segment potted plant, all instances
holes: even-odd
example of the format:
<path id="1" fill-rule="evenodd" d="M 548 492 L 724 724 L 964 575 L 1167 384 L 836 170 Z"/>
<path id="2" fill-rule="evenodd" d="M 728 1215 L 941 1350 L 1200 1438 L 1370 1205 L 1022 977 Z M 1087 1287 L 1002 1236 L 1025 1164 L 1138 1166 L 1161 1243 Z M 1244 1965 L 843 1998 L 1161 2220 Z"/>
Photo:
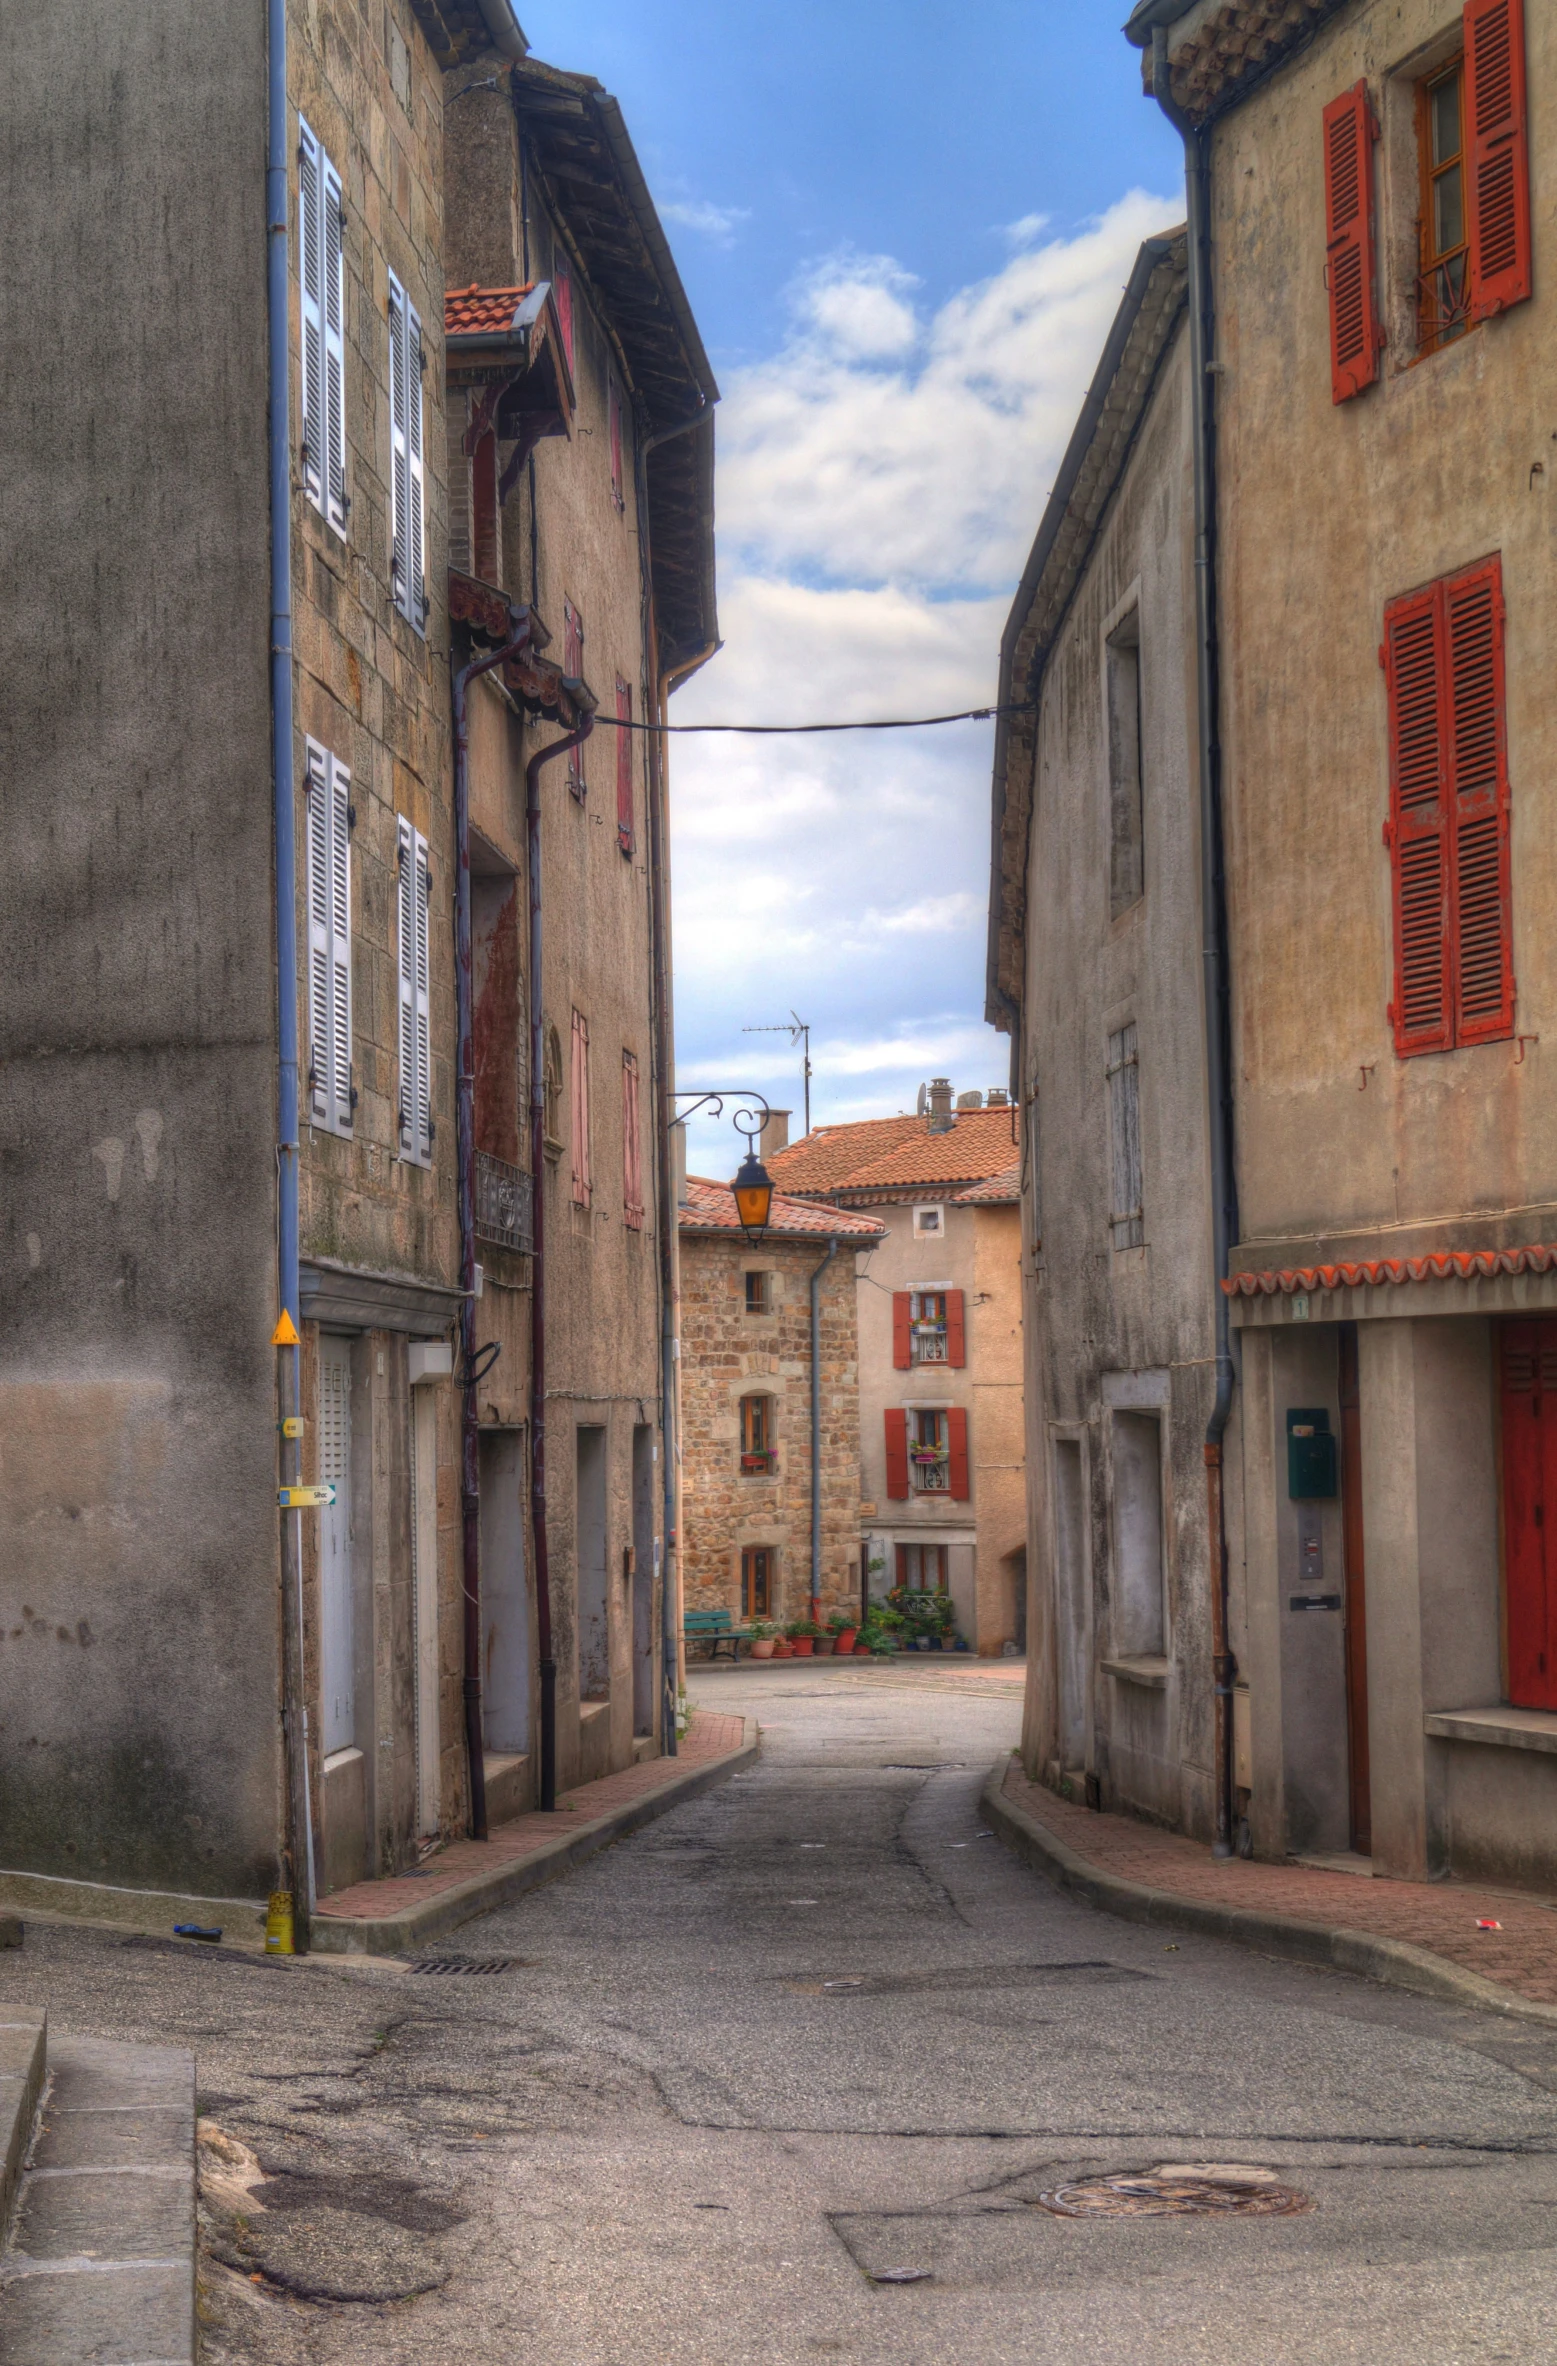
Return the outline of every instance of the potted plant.
<path id="1" fill-rule="evenodd" d="M 812 1656 L 816 1637 L 819 1631 L 816 1625 L 808 1617 L 791 1621 L 787 1631 L 795 1656 Z"/>
<path id="2" fill-rule="evenodd" d="M 794 1646 L 785 1631 L 781 1629 L 775 1634 L 773 1654 L 775 1659 L 786 1659 L 794 1655 Z"/>
<path id="3" fill-rule="evenodd" d="M 778 1632 L 777 1627 L 770 1622 L 760 1620 L 752 1622 L 748 1631 L 750 1639 L 750 1656 L 755 1659 L 770 1659 L 774 1657 Z"/>
<path id="4" fill-rule="evenodd" d="M 827 1621 L 835 1650 L 840 1656 L 853 1652 L 859 1623 L 844 1612 L 833 1612 Z"/>

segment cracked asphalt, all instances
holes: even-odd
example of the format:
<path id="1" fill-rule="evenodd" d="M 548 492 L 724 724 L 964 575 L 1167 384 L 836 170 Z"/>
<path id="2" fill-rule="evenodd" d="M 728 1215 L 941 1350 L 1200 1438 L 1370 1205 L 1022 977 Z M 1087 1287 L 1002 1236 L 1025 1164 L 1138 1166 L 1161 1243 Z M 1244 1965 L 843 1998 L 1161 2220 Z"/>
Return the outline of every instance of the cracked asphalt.
<path id="1" fill-rule="evenodd" d="M 1188 1937 L 1174 1943 L 1063 1898 L 983 1832 L 976 1809 L 984 1776 L 1017 1737 L 1017 1691 L 946 1668 L 695 1674 L 694 1696 L 762 1718 L 761 1762 L 558 1883 L 453 1934 L 438 1953 L 516 1959 L 497 1977 L 415 1977 L 401 1966 L 249 1960 L 34 1923 L 21 1954 L 0 1955 L 0 1999 L 45 2003 L 61 2029 L 193 2046 L 212 2143 L 201 2299 L 207 2362 L 373 2361 L 375 2366 L 524 2357 L 527 2366 L 628 2366 L 839 2359 L 907 2366 L 1314 2361 L 1550 2361 L 1557 2215 L 1557 2034 Z M 1313 2205 L 1291 2217 L 1063 2219 L 1035 2198 L 1064 2181 L 1172 2162 L 1270 2167 Z"/>

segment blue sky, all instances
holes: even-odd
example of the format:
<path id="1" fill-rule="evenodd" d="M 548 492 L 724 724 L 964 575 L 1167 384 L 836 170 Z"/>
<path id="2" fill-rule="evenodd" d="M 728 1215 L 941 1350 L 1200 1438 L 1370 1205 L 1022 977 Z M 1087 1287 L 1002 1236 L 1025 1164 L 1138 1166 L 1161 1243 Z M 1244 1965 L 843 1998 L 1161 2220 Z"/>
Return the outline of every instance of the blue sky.
<path id="1" fill-rule="evenodd" d="M 1139 90 L 1139 60 L 1116 29 L 1125 7 L 1044 0 L 976 0 L 959 11 L 900 0 L 845 0 L 757 10 L 694 0 L 527 0 L 519 11 L 538 56 L 599 78 L 621 102 L 725 396 L 718 424 L 721 654 L 673 700 L 672 720 L 783 720 L 938 712 L 992 695 L 1003 614 L 1140 238 L 1181 215 L 1179 143 Z M 946 1072 L 958 1089 L 1005 1082 L 1008 1046 L 982 1023 L 991 726 L 795 741 L 680 740 L 672 752 L 678 1072 L 682 1084 L 750 1082 L 800 1115 L 796 1058 L 783 1036 L 742 1036 L 742 1024 L 782 1020 L 793 1006 L 812 1022 L 814 1122 L 911 1108 L 919 1081 Z M 692 1131 L 694 1170 L 731 1171 L 734 1136 L 704 1122 Z"/>

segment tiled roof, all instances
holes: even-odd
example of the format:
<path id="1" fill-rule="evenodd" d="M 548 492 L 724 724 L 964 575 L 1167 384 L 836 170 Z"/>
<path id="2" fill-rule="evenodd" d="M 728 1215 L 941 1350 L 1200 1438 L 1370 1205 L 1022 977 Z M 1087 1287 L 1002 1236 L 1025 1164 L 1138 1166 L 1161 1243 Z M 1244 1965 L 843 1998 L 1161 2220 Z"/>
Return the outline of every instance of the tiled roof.
<path id="1" fill-rule="evenodd" d="M 1557 1245 L 1534 1245 L 1497 1250 L 1440 1252 L 1402 1259 L 1378 1259 L 1301 1268 L 1236 1273 L 1222 1282 L 1222 1290 L 1232 1297 L 1312 1292 L 1449 1279 L 1490 1279 L 1500 1275 L 1539 1274 L 1557 1270 Z"/>
<path id="2" fill-rule="evenodd" d="M 769 1169 L 787 1191 L 805 1194 L 871 1191 L 910 1193 L 916 1189 L 973 1184 L 1005 1172 L 1013 1158 L 1013 1110 L 1007 1106 L 955 1112 L 950 1129 L 932 1134 L 924 1117 L 903 1116 L 818 1129 L 768 1158 Z"/>
<path id="3" fill-rule="evenodd" d="M 1020 1177 L 1020 1160 L 1016 1159 L 1004 1171 L 957 1194 L 955 1205 L 1010 1204 L 1019 1202 L 1021 1194 Z"/>
<path id="4" fill-rule="evenodd" d="M 838 1237 L 875 1241 L 884 1235 L 885 1227 L 869 1217 L 814 1202 L 793 1199 L 774 1192 L 767 1232 L 779 1236 Z M 737 1235 L 741 1230 L 730 1185 L 688 1176 L 686 1202 L 679 1211 L 679 1228 L 684 1232 Z"/>
<path id="5" fill-rule="evenodd" d="M 483 288 L 473 282 L 467 289 L 445 291 L 445 333 L 449 336 L 472 335 L 505 335 L 511 330 L 515 315 L 524 297 L 532 291 L 530 287 Z"/>

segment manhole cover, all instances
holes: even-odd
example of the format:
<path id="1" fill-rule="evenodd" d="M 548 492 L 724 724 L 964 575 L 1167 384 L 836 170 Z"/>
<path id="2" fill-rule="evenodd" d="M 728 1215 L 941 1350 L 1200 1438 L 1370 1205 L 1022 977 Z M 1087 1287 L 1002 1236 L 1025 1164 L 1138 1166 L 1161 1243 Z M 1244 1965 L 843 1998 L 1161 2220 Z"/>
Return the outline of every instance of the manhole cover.
<path id="1" fill-rule="evenodd" d="M 427 1976 L 488 1976 L 506 1973 L 519 1967 L 519 1959 L 502 1957 L 484 1958 L 451 1956 L 447 1957 L 428 1957 L 410 1960 L 406 1968 L 410 1973 Z"/>
<path id="2" fill-rule="evenodd" d="M 1274 2171 L 1254 2166 L 1217 2164 L 1167 2164 L 1147 2173 L 1105 2175 L 1065 2184 L 1036 2195 L 1037 2205 L 1052 2213 L 1072 2217 L 1121 2217 L 1194 2214 L 1272 2216 L 1302 2213 L 1313 2207 L 1307 2196 L 1279 2182 Z"/>

